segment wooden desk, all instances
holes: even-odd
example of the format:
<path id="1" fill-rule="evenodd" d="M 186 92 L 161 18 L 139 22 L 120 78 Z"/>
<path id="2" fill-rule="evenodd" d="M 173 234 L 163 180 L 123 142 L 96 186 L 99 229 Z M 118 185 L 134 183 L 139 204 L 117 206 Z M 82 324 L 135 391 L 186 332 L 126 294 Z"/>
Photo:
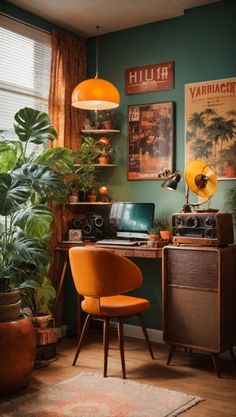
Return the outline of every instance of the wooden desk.
<path id="1" fill-rule="evenodd" d="M 62 298 L 66 272 L 67 268 L 69 265 L 68 251 L 71 247 L 78 246 L 86 246 L 97 245 L 93 242 L 86 242 L 82 245 L 78 243 L 64 243 L 64 242 L 57 245 L 54 250 L 54 275 L 59 270 L 59 279 L 54 281 L 57 282 L 57 294 L 55 302 L 54 315 L 56 323 L 60 325 L 62 318 L 62 309 L 60 309 L 60 305 Z M 126 247 L 122 246 L 105 245 L 103 246 L 99 245 L 99 247 L 106 249 L 122 256 L 134 258 L 148 258 L 157 259 L 162 257 L 162 248 L 167 244 L 163 241 L 162 246 L 155 248 L 151 248 L 146 245 Z M 81 331 L 81 308 L 80 306 L 81 302 L 81 298 L 78 294 L 78 326 L 77 330 L 79 335 Z"/>

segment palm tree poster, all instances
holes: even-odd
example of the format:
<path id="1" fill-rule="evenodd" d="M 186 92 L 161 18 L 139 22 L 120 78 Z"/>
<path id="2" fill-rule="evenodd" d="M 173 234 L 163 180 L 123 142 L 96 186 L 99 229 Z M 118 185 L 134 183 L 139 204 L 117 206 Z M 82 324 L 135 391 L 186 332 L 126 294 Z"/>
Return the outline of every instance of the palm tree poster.
<path id="1" fill-rule="evenodd" d="M 211 165 L 215 171 L 219 179 L 236 179 L 236 78 L 223 79 L 189 84 L 185 84 L 185 117 L 186 163 L 195 159 L 200 159 Z"/>

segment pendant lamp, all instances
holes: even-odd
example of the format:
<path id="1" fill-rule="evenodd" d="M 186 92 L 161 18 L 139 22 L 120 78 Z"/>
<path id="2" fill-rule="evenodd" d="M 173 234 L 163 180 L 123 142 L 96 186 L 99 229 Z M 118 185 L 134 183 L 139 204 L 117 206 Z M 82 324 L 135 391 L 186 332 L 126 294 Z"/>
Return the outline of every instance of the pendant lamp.
<path id="1" fill-rule="evenodd" d="M 100 78 L 98 78 L 98 36 L 99 26 L 97 26 L 96 51 L 96 73 L 95 78 L 88 79 L 81 82 L 77 85 L 73 91 L 72 96 L 72 106 L 82 109 L 89 110 L 99 110 L 110 109 L 118 107 L 120 103 L 120 96 L 118 91 L 116 87 L 110 82 Z"/>

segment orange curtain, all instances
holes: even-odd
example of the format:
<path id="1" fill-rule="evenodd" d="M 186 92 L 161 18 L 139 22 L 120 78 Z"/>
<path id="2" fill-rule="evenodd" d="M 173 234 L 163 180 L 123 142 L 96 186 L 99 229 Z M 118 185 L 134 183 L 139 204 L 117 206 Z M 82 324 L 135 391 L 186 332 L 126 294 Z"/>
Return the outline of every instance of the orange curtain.
<path id="1" fill-rule="evenodd" d="M 75 108 L 71 106 L 71 98 L 72 92 L 77 84 L 86 78 L 87 64 L 87 56 L 86 39 L 81 37 L 71 36 L 65 33 L 53 32 L 51 39 L 52 47 L 51 70 L 49 101 L 49 108 L 48 112 L 52 122 L 58 134 L 58 139 L 53 142 L 51 146 L 55 147 L 62 146 L 67 147 L 73 150 L 77 150 L 80 145 L 80 131 L 86 116 L 86 112 Z M 54 220 L 52 226 L 52 233 L 50 245 L 53 259 L 53 263 L 50 270 L 50 276 L 57 290 L 60 283 L 61 262 L 58 263 L 57 259 L 62 258 L 61 253 L 58 253 L 56 248 L 57 242 L 63 240 L 62 229 L 62 206 L 52 202 L 51 206 L 54 216 Z M 62 306 L 63 302 L 64 292 L 62 287 L 61 297 L 59 297 L 54 314 L 57 323 L 61 323 L 63 308 Z"/>
<path id="2" fill-rule="evenodd" d="M 73 90 L 77 84 L 86 78 L 87 64 L 87 56 L 86 39 L 69 35 L 64 33 L 57 32 L 53 32 L 51 37 L 52 47 L 51 72 L 49 99 L 49 115 L 54 126 L 58 134 L 58 139 L 53 142 L 53 147 L 64 146 L 74 150 L 78 149 L 80 142 L 80 131 L 86 115 L 85 111 L 77 109 L 71 106 L 71 97 Z"/>

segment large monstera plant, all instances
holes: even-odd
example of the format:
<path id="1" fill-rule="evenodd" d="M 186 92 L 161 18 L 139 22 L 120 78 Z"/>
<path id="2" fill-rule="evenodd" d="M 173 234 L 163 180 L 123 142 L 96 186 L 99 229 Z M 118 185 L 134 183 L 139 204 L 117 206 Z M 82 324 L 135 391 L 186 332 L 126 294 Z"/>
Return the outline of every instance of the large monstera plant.
<path id="1" fill-rule="evenodd" d="M 34 313 L 38 313 L 39 306 L 35 305 L 35 293 L 37 299 L 40 289 L 44 289 L 43 300 L 55 296 L 47 281 L 46 276 L 50 261 L 48 246 L 52 216 L 49 201 L 62 201 L 65 191 L 64 174 L 72 172 L 74 168 L 74 163 L 72 151 L 66 148 L 54 148 L 46 149 L 46 145 L 56 139 L 57 135 L 47 114 L 30 108 L 24 108 L 16 113 L 14 126 L 15 132 L 19 140 L 9 140 L 1 132 L 0 143 L 0 283 L 0 292 L 9 292 L 18 289 Z M 33 143 L 34 150 L 30 151 Z"/>

